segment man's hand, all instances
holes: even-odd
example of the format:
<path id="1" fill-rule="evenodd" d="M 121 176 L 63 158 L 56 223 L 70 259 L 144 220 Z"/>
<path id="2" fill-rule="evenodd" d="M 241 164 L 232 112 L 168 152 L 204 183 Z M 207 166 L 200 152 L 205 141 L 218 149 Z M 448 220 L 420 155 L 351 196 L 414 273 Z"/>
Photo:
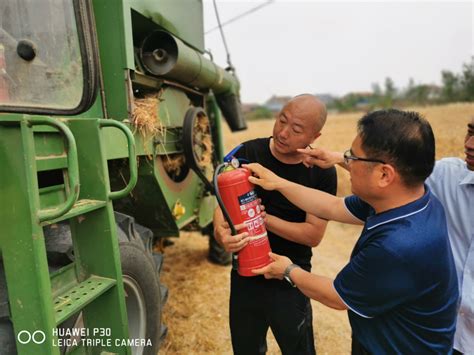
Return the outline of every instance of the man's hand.
<path id="1" fill-rule="evenodd" d="M 263 275 L 267 279 L 275 278 L 279 279 L 283 279 L 285 269 L 293 263 L 288 257 L 279 255 L 274 253 L 269 253 L 270 258 L 274 261 L 272 263 L 262 268 L 252 270 L 252 272 L 256 274 Z"/>
<path id="2" fill-rule="evenodd" d="M 261 187 L 266 190 L 276 190 L 283 186 L 286 181 L 285 179 L 281 178 L 268 169 L 257 163 L 252 163 L 250 164 L 244 164 L 243 167 L 251 171 L 255 176 L 250 176 L 249 179 L 250 182 Z"/>
<path id="3" fill-rule="evenodd" d="M 214 236 L 218 243 L 228 252 L 234 253 L 239 251 L 248 244 L 249 240 L 248 233 L 244 232 L 236 235 L 231 235 L 231 230 L 227 222 L 223 220 L 223 222 L 219 224 L 215 224 L 214 229 Z M 246 230 L 245 224 L 234 225 L 237 231 L 242 230 Z"/>
<path id="4" fill-rule="evenodd" d="M 311 167 L 315 165 L 321 168 L 326 169 L 331 167 L 337 164 L 344 164 L 344 159 L 343 154 L 339 152 L 335 152 L 322 148 L 316 147 L 312 149 L 296 149 L 302 155 L 303 159 L 303 164 L 307 167 Z"/>
<path id="5" fill-rule="evenodd" d="M 262 199 L 260 198 L 258 198 L 258 202 L 260 210 L 260 217 L 264 220 L 265 226 L 268 224 L 268 216 L 266 212 L 265 207 L 262 203 Z"/>

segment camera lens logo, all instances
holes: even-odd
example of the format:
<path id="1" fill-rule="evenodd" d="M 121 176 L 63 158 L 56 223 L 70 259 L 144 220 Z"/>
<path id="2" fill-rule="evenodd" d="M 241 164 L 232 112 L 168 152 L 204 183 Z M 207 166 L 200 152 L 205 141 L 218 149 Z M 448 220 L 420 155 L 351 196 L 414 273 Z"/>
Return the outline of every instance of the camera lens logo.
<path id="1" fill-rule="evenodd" d="M 32 333 L 26 330 L 23 330 L 18 333 L 17 338 L 18 342 L 21 344 L 27 344 L 31 342 L 32 341 L 36 344 L 42 344 L 45 342 L 46 336 L 44 332 L 40 330 L 39 330 L 32 332 Z"/>

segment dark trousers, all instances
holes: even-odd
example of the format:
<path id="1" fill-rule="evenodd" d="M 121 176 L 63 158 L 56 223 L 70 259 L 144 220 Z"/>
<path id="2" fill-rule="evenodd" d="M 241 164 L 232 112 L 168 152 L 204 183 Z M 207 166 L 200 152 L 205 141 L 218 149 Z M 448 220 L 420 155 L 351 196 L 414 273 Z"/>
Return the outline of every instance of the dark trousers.
<path id="1" fill-rule="evenodd" d="M 241 355 L 265 354 L 267 350 L 266 339 L 267 332 L 270 327 L 281 350 L 284 355 L 288 354 L 315 355 L 315 350 L 312 323 L 312 311 L 309 299 L 296 288 L 291 287 L 286 281 L 276 280 L 266 280 L 262 276 L 250 277 L 242 277 L 232 270 L 231 279 L 230 318 L 230 327 L 234 354 Z"/>

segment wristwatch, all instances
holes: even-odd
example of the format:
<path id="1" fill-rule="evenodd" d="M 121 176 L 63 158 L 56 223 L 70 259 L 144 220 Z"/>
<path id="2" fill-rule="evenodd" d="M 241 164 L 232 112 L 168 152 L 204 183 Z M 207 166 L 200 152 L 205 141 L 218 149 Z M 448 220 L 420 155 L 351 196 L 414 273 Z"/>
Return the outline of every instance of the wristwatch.
<path id="1" fill-rule="evenodd" d="M 296 287 L 295 283 L 291 280 L 290 273 L 292 270 L 296 268 L 300 268 L 300 266 L 295 264 L 290 264 L 285 270 L 283 275 L 285 280 L 293 287 Z"/>

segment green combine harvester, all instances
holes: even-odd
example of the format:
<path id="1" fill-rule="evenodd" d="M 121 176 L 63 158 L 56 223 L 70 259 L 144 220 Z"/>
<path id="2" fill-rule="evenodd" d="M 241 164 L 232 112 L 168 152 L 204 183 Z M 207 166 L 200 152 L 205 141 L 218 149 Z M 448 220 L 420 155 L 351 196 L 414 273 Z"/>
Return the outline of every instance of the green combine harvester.
<path id="1" fill-rule="evenodd" d="M 223 157 L 221 112 L 232 131 L 246 129 L 246 124 L 240 112 L 239 83 L 232 68 L 221 69 L 204 50 L 203 7 L 201 0 L 1 0 L 0 8 L 0 224 L 0 354 L 156 354 L 166 331 L 160 317 L 167 293 L 159 278 L 162 261 L 162 247 L 167 237 L 178 237 L 182 229 L 212 234 L 212 216 L 215 205 L 211 181 L 214 169 Z M 215 262 L 229 263 L 230 257 L 210 237 L 210 256 Z"/>

